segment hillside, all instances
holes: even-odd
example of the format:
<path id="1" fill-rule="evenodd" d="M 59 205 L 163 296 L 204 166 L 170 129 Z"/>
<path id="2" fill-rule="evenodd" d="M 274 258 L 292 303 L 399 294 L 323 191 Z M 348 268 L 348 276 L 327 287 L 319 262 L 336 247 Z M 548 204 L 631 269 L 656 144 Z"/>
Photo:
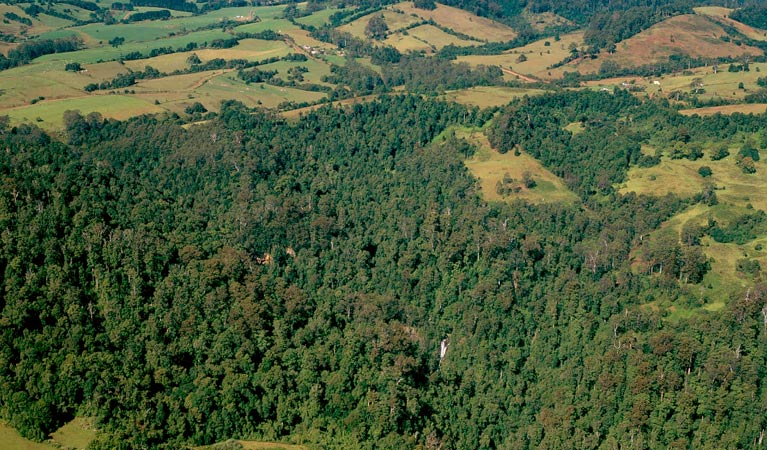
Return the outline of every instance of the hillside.
<path id="1" fill-rule="evenodd" d="M 758 1 L 733 10 L 700 0 L 608 1 L 490 0 L 310 2 L 257 4 L 238 0 L 70 0 L 0 6 L 0 262 L 0 448 L 45 450 L 55 448 L 240 450 L 761 449 L 767 422 L 767 128 L 767 36 L 758 27 L 766 10 Z"/>
<path id="2" fill-rule="evenodd" d="M 607 61 L 616 63 L 619 67 L 632 67 L 662 62 L 674 55 L 684 55 L 695 58 L 706 58 L 710 59 L 730 57 L 764 55 L 763 51 L 754 47 L 737 43 L 734 39 L 728 37 L 727 32 L 713 20 L 701 15 L 682 15 L 670 18 L 630 38 L 616 44 L 615 52 L 611 54 L 601 53 L 598 58 L 582 60 L 568 64 L 580 72 L 589 73 L 598 72 L 601 66 Z"/>

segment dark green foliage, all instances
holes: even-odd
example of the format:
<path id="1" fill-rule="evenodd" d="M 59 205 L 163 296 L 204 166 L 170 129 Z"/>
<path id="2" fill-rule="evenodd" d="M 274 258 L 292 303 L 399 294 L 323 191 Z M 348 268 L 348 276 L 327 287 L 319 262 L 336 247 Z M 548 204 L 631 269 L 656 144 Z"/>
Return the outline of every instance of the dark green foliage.
<path id="1" fill-rule="evenodd" d="M 760 263 L 756 260 L 745 258 L 743 258 L 736 261 L 736 270 L 744 274 L 752 276 L 756 276 L 761 271 Z"/>
<path id="2" fill-rule="evenodd" d="M 722 243 L 734 243 L 742 245 L 751 240 L 755 239 L 757 236 L 765 231 L 765 220 L 767 216 L 762 210 L 751 214 L 744 214 L 734 219 L 725 225 L 721 225 L 717 223 L 713 224 L 708 231 L 711 237 L 716 241 Z"/>
<path id="3" fill-rule="evenodd" d="M 756 169 L 754 161 L 751 157 L 746 157 L 742 158 L 739 158 L 736 163 L 743 173 L 748 174 L 752 174 L 756 173 Z"/>
<path id="4" fill-rule="evenodd" d="M 77 72 L 84 70 L 79 62 L 72 62 L 66 64 L 65 69 L 66 71 Z"/>
<path id="5" fill-rule="evenodd" d="M 194 13 L 198 13 L 198 8 L 195 3 L 184 0 L 130 0 L 130 3 L 134 6 L 146 6 L 170 9 L 171 10 L 184 11 Z"/>
<path id="6" fill-rule="evenodd" d="M 4 17 L 9 20 L 18 22 L 28 26 L 32 26 L 32 21 L 28 18 L 22 17 L 12 12 L 4 12 Z"/>
<path id="7" fill-rule="evenodd" d="M 411 96 L 385 96 L 341 110 L 323 106 L 293 123 L 229 100 L 211 122 L 184 129 L 177 117 L 141 117 L 122 123 L 69 111 L 65 117 L 69 145 L 54 141 L 36 127 L 0 125 L 0 215 L 0 321 L 0 409 L 25 436 L 40 439 L 78 412 L 97 416 L 101 432 L 92 449 L 182 447 L 236 438 L 291 439 L 319 448 L 401 449 L 586 448 L 749 448 L 767 424 L 762 408 L 767 341 L 760 311 L 767 299 L 767 288 L 758 285 L 731 299 L 724 311 L 668 321 L 653 301 L 663 298 L 680 305 L 699 296 L 698 282 L 709 267 L 700 249 L 672 234 L 655 242 L 646 236 L 690 203 L 673 197 L 583 195 L 587 204 L 487 204 L 463 163 L 470 149 L 445 131 L 450 126 L 480 126 L 491 113 Z M 554 170 L 569 171 L 591 187 L 599 187 L 597 165 L 605 166 L 605 180 L 620 179 L 646 137 L 615 122 L 630 115 L 634 125 L 657 124 L 660 134 L 688 124 L 691 144 L 707 133 L 761 126 L 760 118 L 687 119 L 622 93 L 567 92 L 516 102 L 502 112 L 493 140 L 519 144 Z M 581 120 L 585 130 L 574 137 L 564 127 Z M 444 359 L 438 351 L 444 339 L 449 343 Z"/>
<path id="8" fill-rule="evenodd" d="M 113 37 L 115 38 L 109 40 L 108 42 L 111 46 L 116 48 L 125 43 L 125 38 L 120 36 Z"/>
<path id="9" fill-rule="evenodd" d="M 374 15 L 369 21 L 365 28 L 364 32 L 367 37 L 372 39 L 381 40 L 385 39 L 387 33 L 389 29 L 384 19 L 383 13 L 378 15 Z"/>
<path id="10" fill-rule="evenodd" d="M 122 21 L 127 23 L 136 22 L 146 20 L 165 20 L 170 19 L 172 15 L 170 11 L 166 9 L 161 10 L 132 13 Z"/>
<path id="11" fill-rule="evenodd" d="M 752 1 L 749 6 L 733 11 L 729 16 L 733 19 L 751 26 L 767 30 L 767 6 L 762 2 L 756 1 Z"/>
<path id="12" fill-rule="evenodd" d="M 730 155 L 729 150 L 727 146 L 725 145 L 720 145 L 716 147 L 715 147 L 710 157 L 711 161 L 718 161 Z"/>
<path id="13" fill-rule="evenodd" d="M 661 12 L 648 7 L 636 7 L 623 11 L 619 14 L 609 11 L 597 14 L 590 20 L 589 27 L 584 36 L 585 43 L 596 49 L 606 48 L 632 36 L 651 26 L 666 17 L 668 12 Z"/>
<path id="14" fill-rule="evenodd" d="M 705 177 L 710 177 L 713 173 L 710 167 L 708 166 L 701 166 L 698 170 L 699 175 L 702 177 L 707 178 Z"/>
<path id="15" fill-rule="evenodd" d="M 740 149 L 738 153 L 739 158 L 746 158 L 746 157 L 750 158 L 754 161 L 759 161 L 760 157 L 759 152 L 751 141 L 747 141 Z"/>
<path id="16" fill-rule="evenodd" d="M 485 66 L 481 65 L 473 69 L 466 63 L 455 63 L 441 59 L 412 55 L 402 56 L 399 64 L 384 66 L 384 81 L 388 87 L 400 86 L 404 85 L 409 92 L 424 93 L 439 93 L 449 89 L 461 89 L 474 86 L 491 85 L 497 85 L 502 81 L 503 73 L 498 66 Z"/>
<path id="17" fill-rule="evenodd" d="M 198 115 L 204 113 L 208 111 L 200 102 L 194 102 L 193 104 L 185 108 L 184 112 L 187 114 L 193 115 L 198 114 Z"/>
<path id="18" fill-rule="evenodd" d="M 619 91 L 615 95 L 599 92 L 572 92 L 537 98 L 527 98 L 514 102 L 504 111 L 487 133 L 492 144 L 501 152 L 506 152 L 519 145 L 562 178 L 569 187 L 585 197 L 597 191 L 609 191 L 614 183 L 622 181 L 630 164 L 638 162 L 642 156 L 640 146 L 641 136 L 606 118 L 613 117 L 623 110 L 629 110 L 639 107 L 639 103 L 631 94 Z M 574 135 L 564 129 L 567 124 L 580 119 L 587 123 L 587 131 Z"/>
<path id="19" fill-rule="evenodd" d="M 432 10 L 436 9 L 436 4 L 434 0 L 415 0 L 414 3 L 414 7 L 417 8 L 427 10 Z"/>
<path id="20" fill-rule="evenodd" d="M 331 65 L 330 69 L 331 75 L 323 77 L 323 81 L 339 85 L 341 88 L 336 91 L 341 97 L 352 95 L 365 95 L 375 92 L 379 92 L 385 89 L 384 82 L 378 73 L 354 60 L 349 58 L 344 66 Z"/>
<path id="21" fill-rule="evenodd" d="M 248 84 L 253 83 L 259 83 L 268 81 L 272 79 L 277 73 L 277 71 L 264 71 L 256 68 L 249 70 L 244 70 L 240 69 L 237 76 Z"/>
<path id="22" fill-rule="evenodd" d="M 79 50 L 83 44 L 82 38 L 78 37 L 71 37 L 55 39 L 43 39 L 26 41 L 8 52 L 7 57 L 0 58 L 0 70 L 6 69 L 26 64 L 38 57 L 49 54 L 69 52 Z"/>
<path id="23" fill-rule="evenodd" d="M 132 3 L 126 2 L 113 2 L 110 6 L 110 8 L 114 10 L 127 11 L 133 11 L 134 9 Z"/>

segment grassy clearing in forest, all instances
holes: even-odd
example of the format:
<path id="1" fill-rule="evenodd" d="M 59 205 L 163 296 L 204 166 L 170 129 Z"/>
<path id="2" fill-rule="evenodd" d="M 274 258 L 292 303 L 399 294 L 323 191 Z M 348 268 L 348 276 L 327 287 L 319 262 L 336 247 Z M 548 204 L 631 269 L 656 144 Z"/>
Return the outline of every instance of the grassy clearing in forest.
<path id="1" fill-rule="evenodd" d="M 583 43 L 583 31 L 564 35 L 557 41 L 552 38 L 541 39 L 525 46 L 513 49 L 498 55 L 474 55 L 457 57 L 457 61 L 466 62 L 473 66 L 480 65 L 495 65 L 510 69 L 523 74 L 527 74 L 546 79 L 555 78 L 562 75 L 557 71 L 547 69 L 553 65 L 562 61 L 570 54 L 570 46 L 574 44 L 580 47 Z"/>
<path id="2" fill-rule="evenodd" d="M 465 139 L 476 148 L 476 153 L 465 162 L 466 166 L 479 181 L 482 193 L 484 198 L 491 201 L 503 201 L 524 200 L 535 203 L 572 202 L 577 201 L 578 197 L 565 186 L 564 182 L 546 169 L 533 157 L 525 153 L 515 156 L 513 152 L 502 154 L 493 149 L 482 131 L 478 129 L 454 128 L 455 134 L 457 138 Z M 503 196 L 496 189 L 498 183 L 502 181 L 507 174 L 515 181 L 511 184 L 520 191 Z M 535 182 L 535 186 L 531 188 L 524 187 L 522 181 L 527 172 Z"/>
<path id="3" fill-rule="evenodd" d="M 538 89 L 530 89 L 494 86 L 479 86 L 465 89 L 446 92 L 442 97 L 446 100 L 453 101 L 463 104 L 477 106 L 481 108 L 500 106 L 504 105 L 516 98 L 526 96 L 542 95 L 546 91 Z"/>
<path id="4" fill-rule="evenodd" d="M 750 71 L 728 72 L 729 64 L 721 64 L 716 67 L 716 72 L 713 66 L 707 66 L 695 68 L 679 73 L 664 75 L 660 77 L 618 77 L 587 82 L 586 85 L 595 88 L 634 87 L 652 96 L 661 95 L 676 100 L 684 97 L 676 94 L 689 94 L 694 90 L 704 90 L 696 96 L 703 100 L 723 100 L 740 102 L 750 93 L 754 92 L 760 88 L 757 84 L 757 79 L 764 76 L 767 71 L 767 63 L 750 63 Z M 721 112 L 727 114 L 735 112 L 752 113 L 761 111 L 759 106 L 747 104 L 739 104 L 699 109 L 701 114 Z M 683 114 L 693 114 L 697 110 L 682 110 Z M 738 87 L 743 83 L 743 88 Z"/>
<path id="5" fill-rule="evenodd" d="M 50 440 L 42 443 L 31 441 L 24 438 L 14 429 L 5 423 L 0 422 L 0 446 L 5 450 L 39 450 L 68 449 L 85 449 L 95 437 L 96 432 L 93 418 L 80 418 L 78 417 L 63 426 L 58 430 L 51 434 Z"/>
<path id="6" fill-rule="evenodd" d="M 308 447 L 302 445 L 290 444 L 276 442 L 258 441 L 236 440 L 232 440 L 208 446 L 193 447 L 193 450 L 217 450 L 221 448 L 225 448 L 226 444 L 230 442 L 234 442 L 240 444 L 243 450 L 308 450 Z"/>
<path id="7" fill-rule="evenodd" d="M 761 103 L 757 103 L 755 104 L 740 104 L 719 106 L 696 108 L 684 110 L 681 110 L 680 113 L 688 116 L 696 114 L 701 116 L 705 116 L 717 114 L 729 115 L 734 113 L 751 114 L 761 114 L 767 111 L 767 104 Z"/>
<path id="8" fill-rule="evenodd" d="M 90 442 L 96 438 L 95 418 L 77 417 L 71 421 L 64 425 L 51 435 L 52 440 L 63 448 L 84 449 L 88 446 Z"/>
<path id="9" fill-rule="evenodd" d="M 415 8 L 412 2 L 403 2 L 392 6 L 392 10 L 401 12 L 409 17 L 414 15 L 423 20 L 432 20 L 441 26 L 481 41 L 505 42 L 515 38 L 517 34 L 513 29 L 499 22 L 475 15 L 467 11 L 437 3 L 435 10 L 428 10 Z"/>
<path id="10" fill-rule="evenodd" d="M 39 443 L 28 440 L 20 436 L 17 431 L 8 425 L 0 421 L 0 443 L 4 450 L 50 450 L 54 447 L 41 443 Z"/>
<path id="11" fill-rule="evenodd" d="M 341 31 L 347 32 L 361 39 L 366 39 L 365 30 L 371 18 L 383 14 L 384 20 L 390 32 L 395 32 L 421 21 L 421 19 L 399 11 L 389 10 L 385 10 L 379 11 L 366 15 L 337 28 Z"/>
<path id="12" fill-rule="evenodd" d="M 32 123 L 44 129 L 53 131 L 63 129 L 63 115 L 66 110 L 79 110 L 84 115 L 91 112 L 100 112 L 104 117 L 124 120 L 139 115 L 163 112 L 164 109 L 143 100 L 126 95 L 91 95 L 85 97 L 39 102 L 34 105 L 10 109 L 2 112 L 9 116 L 13 124 L 26 123 Z"/>
<path id="13" fill-rule="evenodd" d="M 712 206 L 696 204 L 665 222 L 659 231 L 652 234 L 651 239 L 659 233 L 672 230 L 678 235 L 684 225 L 691 220 L 704 225 L 711 217 L 719 223 L 725 223 L 755 209 L 767 210 L 767 179 L 763 178 L 767 170 L 767 163 L 760 161 L 755 163 L 757 173 L 745 175 L 735 163 L 736 155 L 741 144 L 734 144 L 729 147 L 730 155 L 719 161 L 711 161 L 709 157 L 710 151 L 706 151 L 704 157 L 696 161 L 682 159 L 672 160 L 664 156 L 658 166 L 647 168 L 632 167 L 628 174 L 628 180 L 619 187 L 621 193 L 634 192 L 641 194 L 663 195 L 667 193 L 674 193 L 683 197 L 690 197 L 702 191 L 706 183 L 713 183 L 719 204 Z M 756 259 L 763 268 L 767 267 L 767 251 L 756 249 L 767 246 L 767 234 L 741 245 L 734 243 L 719 243 L 706 236 L 701 241 L 703 251 L 710 260 L 710 270 L 705 276 L 702 284 L 707 301 L 704 307 L 709 310 L 721 309 L 732 294 L 753 283 L 753 278 L 736 270 L 737 261 L 743 258 Z M 713 174 L 705 179 L 697 171 L 702 166 L 711 167 Z"/>

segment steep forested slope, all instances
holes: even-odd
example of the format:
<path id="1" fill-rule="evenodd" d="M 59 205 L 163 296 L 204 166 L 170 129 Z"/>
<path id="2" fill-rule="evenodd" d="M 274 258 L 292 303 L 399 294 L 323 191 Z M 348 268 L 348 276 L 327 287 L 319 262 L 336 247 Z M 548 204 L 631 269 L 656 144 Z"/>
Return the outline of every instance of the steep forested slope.
<path id="1" fill-rule="evenodd" d="M 635 159 L 630 145 L 618 141 L 621 153 L 601 159 L 567 157 L 567 150 L 589 156 L 588 135 L 609 140 L 619 129 L 600 130 L 600 122 L 628 113 L 637 121 L 657 113 L 671 129 L 685 119 L 659 106 L 644 106 L 629 96 L 586 92 L 525 100 L 503 111 L 495 137 L 530 147 L 548 133 L 555 152 L 537 155 L 551 170 L 568 170 L 582 185 L 583 205 L 485 204 L 462 162 L 466 150 L 458 140 L 434 138 L 450 124 L 481 125 L 489 116 L 476 110 L 414 97 L 393 97 L 343 110 L 323 108 L 293 123 L 228 102 L 216 120 L 184 130 L 176 118 L 142 117 L 123 123 L 68 115 L 69 145 L 52 141 L 32 126 L 3 129 L 0 157 L 0 280 L 2 284 L 0 327 L 0 407 L 10 422 L 26 436 L 40 438 L 76 413 L 97 415 L 102 433 L 94 448 L 136 448 L 212 442 L 232 437 L 291 438 L 331 448 L 595 448 L 633 445 L 638 448 L 727 448 L 751 446 L 764 426 L 767 395 L 763 387 L 767 335 L 760 314 L 766 289 L 755 288 L 720 313 L 667 321 L 664 311 L 645 305 L 661 298 L 682 303 L 697 301 L 673 274 L 647 276 L 631 270 L 630 249 L 646 234 L 687 203 L 673 197 L 618 196 L 599 180 L 616 180 Z M 575 137 L 554 128 L 575 118 L 592 128 Z M 600 163 L 608 174 L 593 173 Z"/>

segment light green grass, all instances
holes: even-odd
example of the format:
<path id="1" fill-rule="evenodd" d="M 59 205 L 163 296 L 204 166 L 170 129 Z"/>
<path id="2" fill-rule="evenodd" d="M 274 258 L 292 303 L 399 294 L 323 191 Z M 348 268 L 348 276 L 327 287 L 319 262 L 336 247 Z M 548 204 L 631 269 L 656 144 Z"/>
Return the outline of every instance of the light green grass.
<path id="1" fill-rule="evenodd" d="M 283 32 L 289 30 L 299 29 L 298 26 L 285 19 L 275 19 L 271 20 L 267 20 L 259 22 L 251 23 L 238 26 L 234 29 L 235 32 L 252 33 L 256 33 L 271 30 L 278 32 Z"/>
<path id="2" fill-rule="evenodd" d="M 717 114 L 721 114 L 726 115 L 735 113 L 750 114 L 761 114 L 767 111 L 767 104 L 762 103 L 752 104 L 741 104 L 707 107 L 696 108 L 685 110 L 681 110 L 680 113 L 687 115 L 692 115 L 696 114 L 701 116 L 705 116 Z"/>
<path id="3" fill-rule="evenodd" d="M 464 34 L 480 41 L 489 41 L 504 42 L 513 39 L 517 34 L 513 29 L 501 23 L 482 17 L 473 14 L 464 10 L 438 3 L 434 10 L 427 10 L 415 8 L 413 2 L 401 2 L 389 8 L 402 12 L 408 16 L 415 15 L 422 20 L 432 20 L 438 24 L 459 33 Z"/>
<path id="4" fill-rule="evenodd" d="M 154 48 L 170 47 L 174 49 L 185 46 L 191 42 L 199 43 L 210 42 L 216 39 L 226 39 L 231 37 L 231 35 L 220 30 L 206 30 L 185 35 L 172 37 L 148 42 L 139 42 L 127 43 L 117 48 L 106 45 L 94 48 L 90 48 L 73 52 L 46 55 L 36 59 L 35 63 L 39 62 L 60 61 L 78 61 L 84 64 L 89 64 L 104 61 L 117 60 L 123 55 L 136 51 L 146 54 Z M 104 39 L 104 43 L 108 42 Z"/>
<path id="5" fill-rule="evenodd" d="M 416 52 L 424 51 L 428 53 L 434 50 L 430 44 L 409 34 L 397 33 L 393 33 L 385 39 L 384 43 L 395 48 L 401 53 Z"/>
<path id="6" fill-rule="evenodd" d="M 63 113 L 67 110 L 79 110 L 83 114 L 94 112 L 99 112 L 105 117 L 124 119 L 141 114 L 162 112 L 164 109 L 140 99 L 124 95 L 92 95 L 86 97 L 49 101 L 43 101 L 33 105 L 2 111 L 9 116 L 13 124 L 25 122 L 33 123 L 47 130 L 59 130 L 63 128 Z"/>
<path id="7" fill-rule="evenodd" d="M 480 129 L 454 128 L 456 137 L 465 139 L 476 148 L 476 154 L 465 162 L 466 166 L 479 181 L 483 197 L 492 201 L 500 201 L 525 200 L 533 203 L 572 202 L 578 201 L 578 197 L 565 186 L 563 181 L 543 167 L 537 160 L 525 153 L 515 156 L 512 151 L 502 155 L 492 148 Z M 515 180 L 514 185 L 521 188 L 519 192 L 501 196 L 496 189 L 497 183 L 503 179 L 506 173 Z M 526 172 L 531 174 L 537 185 L 530 189 L 523 187 L 521 181 Z"/>
<path id="8" fill-rule="evenodd" d="M 432 25 L 423 25 L 407 31 L 410 35 L 431 45 L 438 49 L 440 49 L 448 45 L 465 46 L 480 45 L 481 42 L 474 40 L 466 40 L 447 33 Z"/>
<path id="9" fill-rule="evenodd" d="M 308 16 L 302 17 L 295 20 L 298 22 L 307 25 L 318 27 L 322 26 L 329 23 L 329 17 L 333 14 L 340 11 L 345 11 L 345 10 L 334 8 L 330 8 L 318 11 Z"/>
<path id="10" fill-rule="evenodd" d="M 3 422 L 0 422 L 0 445 L 5 450 L 50 450 L 54 447 L 45 444 L 33 442 L 23 438 L 18 433 L 18 432 Z"/>
<path id="11" fill-rule="evenodd" d="M 347 32 L 359 38 L 366 39 L 365 30 L 371 18 L 383 14 L 384 20 L 387 25 L 391 33 L 421 21 L 422 19 L 401 12 L 389 10 L 383 10 L 366 15 L 352 22 L 339 27 L 339 30 Z"/>
<path id="12" fill-rule="evenodd" d="M 717 187 L 716 194 L 720 204 L 711 207 L 697 204 L 676 215 L 663 224 L 660 230 L 652 234 L 649 239 L 655 238 L 661 233 L 673 232 L 678 236 L 685 224 L 689 222 L 704 224 L 711 218 L 720 223 L 726 223 L 735 218 L 750 211 L 746 206 L 751 205 L 756 209 L 767 210 L 767 179 L 763 178 L 767 170 L 767 164 L 763 161 L 756 162 L 757 174 L 743 174 L 735 163 L 735 156 L 741 143 L 733 144 L 729 149 L 731 155 L 719 161 L 710 161 L 708 149 L 702 159 L 691 161 L 685 159 L 673 160 L 663 157 L 660 164 L 654 167 L 630 169 L 627 181 L 619 187 L 620 191 L 657 195 L 672 193 L 685 197 L 690 197 L 700 192 L 706 183 L 712 183 Z M 719 243 L 706 236 L 701 242 L 702 249 L 710 261 L 710 270 L 705 276 L 701 285 L 707 302 L 703 307 L 712 312 L 723 308 L 730 297 L 756 281 L 736 271 L 737 260 L 744 258 L 756 259 L 763 268 L 767 268 L 767 251 L 755 249 L 757 245 L 767 246 L 767 234 L 742 245 L 731 243 Z M 696 171 L 703 165 L 711 167 L 713 173 L 711 177 L 703 178 Z M 648 148 L 649 153 L 655 152 Z"/>
<path id="13" fill-rule="evenodd" d="M 31 441 L 24 438 L 14 429 L 5 423 L 0 421 L 0 447 L 4 450 L 42 450 L 67 449 L 84 449 L 95 437 L 96 431 L 95 431 L 93 419 L 87 418 L 76 418 L 64 425 L 58 430 L 51 434 L 51 440 L 41 443 Z"/>
<path id="14" fill-rule="evenodd" d="M 303 74 L 305 83 L 313 83 L 331 86 L 329 83 L 322 82 L 322 77 L 330 74 L 330 69 L 329 65 L 321 61 L 310 59 L 303 62 L 283 61 L 257 67 L 261 70 L 274 70 L 278 71 L 278 77 L 286 81 L 288 80 L 288 71 L 291 67 L 302 66 L 308 68 L 309 72 Z"/>
<path id="15" fill-rule="evenodd" d="M 51 435 L 52 440 L 63 448 L 84 449 L 96 438 L 95 418 L 89 418 L 77 417 L 70 422 L 64 425 Z"/>
<path id="16" fill-rule="evenodd" d="M 515 98 L 526 96 L 542 95 L 545 91 L 538 89 L 529 89 L 493 86 L 480 86 L 465 89 L 447 92 L 443 97 L 444 99 L 468 105 L 480 106 L 481 108 L 505 105 Z"/>
<path id="17" fill-rule="evenodd" d="M 24 66 L 0 72 L 0 87 L 4 92 L 0 99 L 0 109 L 29 105 L 32 99 L 42 96 L 49 100 L 83 95 L 82 86 L 87 83 L 87 76 L 63 71 L 63 65 L 55 64 L 47 64 L 35 66 Z"/>
<path id="18" fill-rule="evenodd" d="M 277 5 L 275 6 L 246 7 L 223 8 L 223 9 L 212 11 L 203 15 L 175 19 L 168 21 L 172 26 L 182 29 L 190 30 L 215 23 L 219 23 L 224 20 L 231 21 L 235 21 L 237 16 L 248 17 L 252 13 L 263 21 L 266 21 L 280 17 L 286 5 Z"/>
<path id="19" fill-rule="evenodd" d="M 207 106 L 217 109 L 221 100 L 234 98 L 252 107 L 259 106 L 274 108 L 286 101 L 299 102 L 312 102 L 325 97 L 325 93 L 317 92 L 310 92 L 288 87 L 278 87 L 263 83 L 247 85 L 237 78 L 235 73 L 227 73 L 213 78 L 195 90 L 196 98 Z"/>
<path id="20" fill-rule="evenodd" d="M 522 47 L 516 48 L 499 55 L 473 55 L 460 57 L 456 60 L 469 63 L 473 66 L 480 65 L 496 65 L 506 68 L 510 68 L 516 72 L 546 79 L 562 76 L 555 70 L 548 70 L 550 66 L 560 62 L 570 55 L 570 45 L 575 44 L 579 46 L 583 45 L 583 32 L 577 32 L 560 36 L 560 41 L 556 41 L 552 38 L 545 38 Z M 526 61 L 519 62 L 521 55 L 525 55 Z"/>

